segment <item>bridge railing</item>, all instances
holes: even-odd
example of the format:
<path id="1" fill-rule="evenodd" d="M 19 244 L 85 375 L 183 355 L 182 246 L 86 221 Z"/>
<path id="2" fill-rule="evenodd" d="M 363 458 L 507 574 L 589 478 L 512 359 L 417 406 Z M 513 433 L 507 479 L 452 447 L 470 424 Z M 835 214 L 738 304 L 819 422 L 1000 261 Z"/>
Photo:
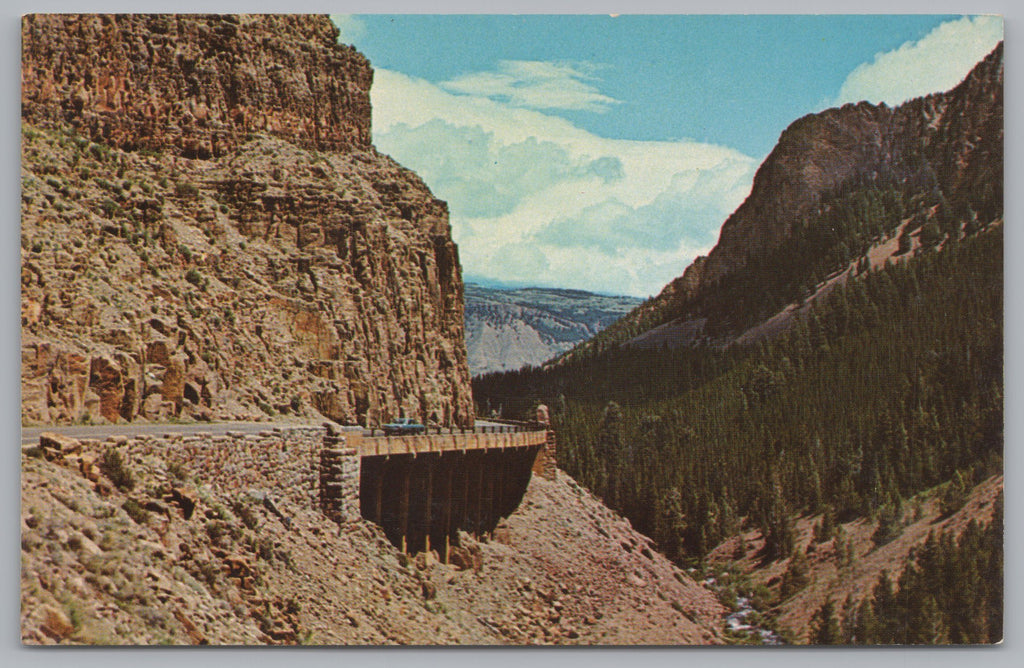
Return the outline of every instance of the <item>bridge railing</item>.
<path id="1" fill-rule="evenodd" d="M 404 454 L 416 454 L 453 451 L 486 450 L 494 449 L 528 447 L 543 445 L 546 441 L 546 431 L 498 431 L 411 435 L 364 438 L 350 434 L 346 437 L 346 447 L 353 448 L 362 456 L 378 456 Z"/>
<path id="2" fill-rule="evenodd" d="M 499 424 L 485 425 L 477 425 L 472 428 L 458 427 L 426 426 L 426 435 L 452 435 L 510 433 L 521 433 L 547 430 L 549 427 L 540 423 L 504 420 L 488 420 Z M 396 435 L 388 436 L 381 427 L 368 427 L 367 438 L 400 437 Z"/>

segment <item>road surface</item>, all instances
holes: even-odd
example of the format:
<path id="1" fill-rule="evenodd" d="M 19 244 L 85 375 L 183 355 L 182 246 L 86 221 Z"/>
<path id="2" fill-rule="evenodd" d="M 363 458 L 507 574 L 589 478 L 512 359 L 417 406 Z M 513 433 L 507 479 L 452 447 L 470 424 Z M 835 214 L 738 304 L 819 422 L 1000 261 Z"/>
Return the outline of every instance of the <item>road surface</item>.
<path id="1" fill-rule="evenodd" d="M 269 422 L 180 423 L 138 423 L 95 425 L 59 425 L 22 427 L 21 443 L 23 447 L 38 444 L 40 434 L 44 432 L 52 432 L 80 439 L 91 439 L 102 440 L 111 436 L 128 436 L 176 434 L 200 434 L 223 435 L 230 431 L 251 434 L 278 429 L 318 426 L 322 423 L 304 422 Z M 474 432 L 495 431 L 507 426 L 499 423 L 482 420 L 476 420 Z M 370 430 L 364 430 L 362 435 L 370 437 Z M 383 435 L 378 428 L 373 434 L 377 436 Z"/>

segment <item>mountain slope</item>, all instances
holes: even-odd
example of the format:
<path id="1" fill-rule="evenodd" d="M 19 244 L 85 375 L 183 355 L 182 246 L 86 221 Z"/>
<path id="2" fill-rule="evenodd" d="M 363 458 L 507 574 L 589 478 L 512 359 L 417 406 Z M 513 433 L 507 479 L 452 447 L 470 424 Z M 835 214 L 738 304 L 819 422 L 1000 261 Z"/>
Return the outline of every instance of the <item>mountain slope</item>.
<path id="1" fill-rule="evenodd" d="M 691 344 L 702 341 L 728 342 L 747 328 L 808 297 L 822 281 L 893 237 L 902 224 L 909 235 L 932 223 L 939 228 L 938 239 L 958 233 L 953 224 L 986 223 L 1002 217 L 1003 111 L 1003 48 L 1001 43 L 953 90 L 910 101 L 896 108 L 861 103 L 806 116 L 788 127 L 757 172 L 750 196 L 722 225 L 719 241 L 707 257 L 700 257 L 658 295 L 570 354 L 585 355 L 627 341 L 663 324 L 679 330 L 675 335 L 658 337 L 659 343 Z"/>
<path id="2" fill-rule="evenodd" d="M 989 519 L 1003 482 L 1003 364 L 1002 75 L 1000 46 L 956 90 L 890 110 L 857 104 L 795 122 L 765 164 L 750 199 L 729 219 L 718 247 L 661 294 L 577 349 L 545 367 L 474 378 L 474 396 L 480 404 L 502 398 L 506 415 L 520 417 L 539 401 L 550 406 L 559 439 L 559 463 L 656 542 L 661 551 L 696 568 L 732 554 L 749 580 L 715 585 L 732 597 L 740 586 L 800 642 L 995 642 L 1002 634 L 1002 533 Z M 841 544 L 836 525 L 847 527 L 861 566 L 853 584 L 827 560 L 819 570 L 807 565 Z M 834 619 L 861 620 L 870 628 L 859 635 L 832 628 Z M 971 595 L 943 583 L 960 568 Z M 808 543 L 809 516 L 820 518 L 822 539 Z M 846 179 L 815 197 L 830 169 Z M 835 613 L 847 596 L 868 606 Z M 951 534 L 928 540 L 928 528 L 951 528 Z M 878 619 L 897 620 L 881 630 Z"/>
<path id="3" fill-rule="evenodd" d="M 392 546 L 377 525 L 362 521 L 340 528 L 317 511 L 281 495 L 274 499 L 275 516 L 260 499 L 266 492 L 210 486 L 200 477 L 183 479 L 183 472 L 155 458 L 130 463 L 134 490 L 113 489 L 107 483 L 103 495 L 73 467 L 41 458 L 31 450 L 22 459 L 22 522 L 21 635 L 27 644 L 486 644 L 718 644 L 724 641 L 720 631 L 724 610 L 713 594 L 648 547 L 649 541 L 561 472 L 556 480 L 533 478 L 520 509 L 498 526 L 492 539 L 478 542 L 464 533 L 460 538 L 462 554 L 469 555 L 458 567 L 438 563 L 435 555 L 405 556 Z M 177 506 L 160 498 L 171 487 L 182 489 L 197 503 L 187 518 Z"/>
<path id="4" fill-rule="evenodd" d="M 606 296 L 575 290 L 532 288 L 500 290 L 467 283 L 465 289 L 466 342 L 470 369 L 473 375 L 520 368 L 527 365 L 539 365 L 591 337 L 630 311 L 640 300 L 635 298 Z"/>

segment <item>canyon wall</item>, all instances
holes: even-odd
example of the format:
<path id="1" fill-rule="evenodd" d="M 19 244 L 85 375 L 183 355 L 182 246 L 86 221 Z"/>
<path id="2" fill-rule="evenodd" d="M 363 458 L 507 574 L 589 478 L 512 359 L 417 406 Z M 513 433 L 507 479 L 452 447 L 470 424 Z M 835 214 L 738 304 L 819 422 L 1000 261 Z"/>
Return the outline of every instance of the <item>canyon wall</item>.
<path id="1" fill-rule="evenodd" d="M 290 415 L 372 425 L 403 415 L 443 425 L 471 426 L 473 410 L 463 331 L 463 288 L 457 248 L 451 238 L 447 207 L 415 176 L 370 145 L 369 63 L 353 48 L 336 44 L 337 31 L 325 16 L 46 16 L 26 16 L 23 24 L 22 283 L 22 420 L 37 423 L 181 418 L 244 419 Z"/>

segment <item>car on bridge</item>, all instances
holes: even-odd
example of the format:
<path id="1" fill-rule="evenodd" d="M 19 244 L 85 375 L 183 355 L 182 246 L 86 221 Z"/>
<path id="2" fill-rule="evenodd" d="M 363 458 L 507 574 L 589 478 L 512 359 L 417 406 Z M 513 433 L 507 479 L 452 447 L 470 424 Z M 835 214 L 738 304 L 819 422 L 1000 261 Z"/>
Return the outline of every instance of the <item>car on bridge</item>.
<path id="1" fill-rule="evenodd" d="M 426 427 L 411 418 L 397 418 L 397 419 L 382 426 L 383 431 L 386 436 L 413 435 L 422 434 L 426 434 Z"/>

